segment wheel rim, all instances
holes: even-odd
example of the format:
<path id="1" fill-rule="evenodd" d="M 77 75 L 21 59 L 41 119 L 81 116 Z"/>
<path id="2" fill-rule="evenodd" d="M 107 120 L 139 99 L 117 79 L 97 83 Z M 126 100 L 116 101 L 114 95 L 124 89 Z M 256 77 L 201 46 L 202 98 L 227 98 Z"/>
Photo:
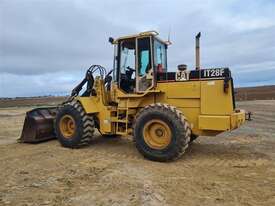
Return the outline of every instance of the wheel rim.
<path id="1" fill-rule="evenodd" d="M 145 141 L 147 145 L 154 149 L 163 149 L 167 147 L 170 143 L 172 138 L 172 134 L 171 130 L 167 124 L 163 121 L 159 120 L 151 120 L 145 124 L 143 131 L 143 136 Z"/>
<path id="2" fill-rule="evenodd" d="M 75 121 L 73 117 L 69 115 L 64 115 L 61 119 L 59 125 L 60 131 L 65 138 L 71 138 L 75 132 L 76 126 Z"/>

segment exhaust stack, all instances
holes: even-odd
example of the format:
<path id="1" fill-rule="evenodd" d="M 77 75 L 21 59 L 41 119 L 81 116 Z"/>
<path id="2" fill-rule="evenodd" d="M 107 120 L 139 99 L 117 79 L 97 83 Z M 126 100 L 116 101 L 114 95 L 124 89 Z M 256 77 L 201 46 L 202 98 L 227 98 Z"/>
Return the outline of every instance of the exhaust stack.
<path id="1" fill-rule="evenodd" d="M 201 32 L 199 32 L 196 36 L 196 44 L 195 48 L 196 58 L 195 62 L 196 60 L 196 70 L 200 70 L 200 42 Z"/>

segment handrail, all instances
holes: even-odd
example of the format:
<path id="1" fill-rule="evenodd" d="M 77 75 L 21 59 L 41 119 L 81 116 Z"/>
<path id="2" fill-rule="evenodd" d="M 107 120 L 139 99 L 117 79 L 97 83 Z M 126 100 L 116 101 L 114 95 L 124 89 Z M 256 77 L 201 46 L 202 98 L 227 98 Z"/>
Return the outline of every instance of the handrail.
<path id="1" fill-rule="evenodd" d="M 156 36 L 160 34 L 156 31 L 154 30 L 150 30 L 148 31 L 140 32 L 139 35 L 147 35 L 152 34 Z"/>

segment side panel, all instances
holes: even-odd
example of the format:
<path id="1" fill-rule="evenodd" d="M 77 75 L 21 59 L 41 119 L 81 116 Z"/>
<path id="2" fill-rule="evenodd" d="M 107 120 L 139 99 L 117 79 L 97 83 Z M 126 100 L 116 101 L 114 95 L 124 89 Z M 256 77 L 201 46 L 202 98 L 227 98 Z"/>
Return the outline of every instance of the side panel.
<path id="1" fill-rule="evenodd" d="M 223 131 L 230 130 L 230 116 L 210 116 L 202 115 L 204 116 L 199 116 L 199 129 L 208 130 L 212 130 Z"/>
<path id="2" fill-rule="evenodd" d="M 198 81 L 189 81 L 187 82 L 172 82 L 158 83 L 157 86 L 157 90 L 161 90 L 160 91 L 165 93 L 165 99 L 196 99 L 200 98 L 200 82 Z"/>
<path id="3" fill-rule="evenodd" d="M 200 114 L 200 95 L 201 89 L 200 82 L 198 81 L 191 81 L 187 82 L 176 82 L 158 83 L 156 88 L 162 92 L 160 94 L 156 96 L 156 102 L 160 102 L 175 106 L 176 107 L 182 111 L 188 120 L 190 122 L 193 133 L 197 134 L 201 134 L 200 133 L 198 126 L 198 117 Z"/>
<path id="4" fill-rule="evenodd" d="M 229 84 L 226 92 L 224 89 L 224 79 L 218 79 L 214 80 L 191 81 L 175 82 L 159 82 L 156 88 L 162 92 L 156 96 L 156 102 L 160 102 L 169 104 L 174 106 L 181 110 L 184 114 L 188 120 L 191 126 L 193 133 L 197 135 L 215 135 L 224 131 L 232 129 L 231 116 L 234 112 L 233 107 L 231 81 L 228 82 Z"/>
<path id="5" fill-rule="evenodd" d="M 228 90 L 226 93 L 224 90 L 224 81 L 222 80 L 212 80 L 207 81 L 201 81 L 201 114 L 210 115 L 228 115 L 232 114 L 233 110 L 233 105 L 232 96 L 231 85 L 229 85 Z M 231 84 L 231 81 L 228 83 Z"/>

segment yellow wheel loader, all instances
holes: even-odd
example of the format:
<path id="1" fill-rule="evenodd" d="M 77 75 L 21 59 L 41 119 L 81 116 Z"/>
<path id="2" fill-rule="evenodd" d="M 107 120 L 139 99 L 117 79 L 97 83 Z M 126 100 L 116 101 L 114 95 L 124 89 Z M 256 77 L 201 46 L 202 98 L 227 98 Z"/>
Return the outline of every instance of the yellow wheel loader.
<path id="1" fill-rule="evenodd" d="M 177 71 L 167 71 L 167 48 L 171 43 L 160 39 L 154 30 L 116 39 L 109 38 L 110 43 L 114 46 L 114 60 L 113 69 L 107 74 L 106 69 L 98 65 L 94 65 L 89 68 L 83 81 L 73 89 L 70 97 L 62 104 L 54 108 L 37 108 L 27 113 L 21 137 L 19 142 L 38 142 L 54 138 L 58 139 L 63 147 L 76 148 L 89 143 L 93 138 L 96 129 L 104 136 L 127 136 L 132 135 L 138 151 L 146 158 L 157 161 L 170 161 L 181 157 L 191 142 L 199 136 L 213 136 L 223 132 L 235 129 L 245 122 L 246 116 L 244 111 L 235 108 L 233 80 L 229 68 L 217 68 L 201 69 L 199 59 L 199 44 L 200 32 L 196 37 L 196 69 L 188 71 L 186 65 L 182 64 L 178 66 Z M 85 84 L 87 89 L 80 94 Z"/>

